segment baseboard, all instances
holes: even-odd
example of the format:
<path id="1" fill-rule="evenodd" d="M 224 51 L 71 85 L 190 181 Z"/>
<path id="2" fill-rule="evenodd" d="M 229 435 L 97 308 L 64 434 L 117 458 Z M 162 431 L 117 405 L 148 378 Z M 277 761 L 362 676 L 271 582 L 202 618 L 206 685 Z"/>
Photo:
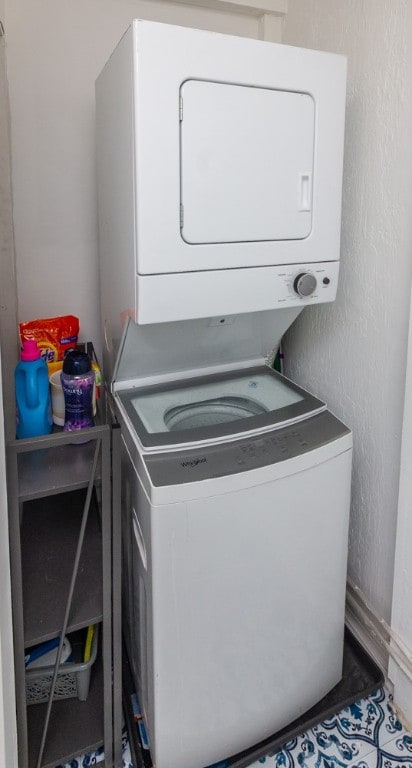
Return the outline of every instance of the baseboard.
<path id="1" fill-rule="evenodd" d="M 383 621 L 379 619 L 361 591 L 349 578 L 347 582 L 346 603 L 346 613 L 345 618 L 346 624 L 352 633 L 379 667 L 387 678 L 389 658 L 389 651 L 390 635 L 387 627 Z"/>
<path id="2" fill-rule="evenodd" d="M 359 588 L 348 578 L 346 597 L 346 614 L 345 619 L 347 626 L 384 673 L 386 686 L 393 692 L 393 684 L 388 670 L 393 669 L 394 665 L 401 670 L 406 679 L 412 682 L 412 652 L 387 623 L 384 619 L 380 617 Z"/>
<path id="3" fill-rule="evenodd" d="M 412 733 L 412 681 L 404 674 L 399 666 L 390 658 L 389 665 L 389 676 L 393 682 L 394 686 L 394 702 L 398 717 L 407 732 Z"/>

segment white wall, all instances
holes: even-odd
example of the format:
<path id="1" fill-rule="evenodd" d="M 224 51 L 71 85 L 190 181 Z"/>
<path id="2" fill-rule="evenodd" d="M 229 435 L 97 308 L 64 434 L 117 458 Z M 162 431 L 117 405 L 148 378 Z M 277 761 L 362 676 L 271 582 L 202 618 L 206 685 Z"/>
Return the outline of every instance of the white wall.
<path id="1" fill-rule="evenodd" d="M 18 282 L 19 320 L 26 320 L 72 312 L 80 318 L 82 339 L 92 338 L 99 349 L 100 325 L 98 303 L 94 120 L 94 81 L 112 50 L 134 17 L 138 17 L 188 25 L 252 37 L 259 35 L 259 21 L 256 17 L 146 0 L 6 0 L 8 65 L 11 111 L 12 155 L 15 237 Z"/>
<path id="2" fill-rule="evenodd" d="M 348 55 L 348 83 L 342 231 L 342 268 L 338 298 L 334 305 L 305 310 L 290 332 L 285 346 L 287 374 L 326 400 L 332 410 L 352 428 L 354 433 L 353 493 L 350 531 L 349 574 L 370 600 L 379 614 L 389 621 L 391 610 L 400 451 L 404 400 L 405 372 L 412 261 L 412 95 L 411 86 L 412 38 L 412 3 L 405 0 L 300 0 L 290 0 L 283 41 L 287 43 L 342 53 Z"/>
<path id="3" fill-rule="evenodd" d="M 0 766 L 17 766 L 17 738 L 15 712 L 14 664 L 12 634 L 10 571 L 8 536 L 8 527 L 6 485 L 3 480 L 0 484 L 0 615 L 0 755 Z M 5 478 L 5 454 L 2 385 L 0 376 L 0 478 Z M 1 364 L 1 349 L 0 351 L 0 366 Z"/>
<path id="4" fill-rule="evenodd" d="M 8 536 L 8 518 L 5 477 L 5 451 L 4 432 L 2 370 L 5 382 L 4 389 L 6 393 L 8 424 L 7 431 L 10 436 L 14 436 L 14 408 L 10 403 L 14 403 L 13 390 L 13 372 L 16 356 L 16 296 L 14 270 L 13 236 L 11 210 L 9 122 L 5 46 L 5 40 L 3 36 L 0 40 L 0 586 L 0 766 L 17 766 L 17 743 L 15 711 L 11 602 Z M 0 19 L 4 24 L 4 0 L 0 0 Z"/>
<path id="5" fill-rule="evenodd" d="M 401 462 L 397 529 L 392 614 L 392 628 L 404 647 L 411 652 L 412 648 L 412 560 L 411 553 L 412 531 L 412 313 L 411 311 L 409 329 L 404 420 L 402 439 Z M 394 663 L 390 663 L 389 674 L 395 689 L 395 700 L 412 726 L 412 680 Z"/>
<path id="6" fill-rule="evenodd" d="M 15 272 L 12 216 L 10 138 L 9 123 L 10 117 L 7 78 L 6 55 L 6 39 L 4 35 L 0 40 L 0 344 L 2 348 L 2 362 L 1 371 L 3 378 L 3 395 L 7 405 L 5 410 L 6 422 L 6 433 L 9 438 L 15 438 L 14 383 L 13 374 L 17 358 L 16 281 Z M 1 0 L 0 17 L 4 25 L 4 0 Z"/>

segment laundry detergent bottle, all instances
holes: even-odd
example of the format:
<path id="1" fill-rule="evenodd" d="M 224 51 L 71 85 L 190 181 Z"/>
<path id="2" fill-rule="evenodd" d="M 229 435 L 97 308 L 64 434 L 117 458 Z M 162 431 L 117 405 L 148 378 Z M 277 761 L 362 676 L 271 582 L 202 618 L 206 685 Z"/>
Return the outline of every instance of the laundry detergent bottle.
<path id="1" fill-rule="evenodd" d="M 15 370 L 15 389 L 17 412 L 17 426 L 16 430 L 17 438 L 33 437 L 50 433 L 53 425 L 47 364 L 41 357 L 37 342 L 31 339 L 24 339 L 21 351 L 21 359 Z"/>

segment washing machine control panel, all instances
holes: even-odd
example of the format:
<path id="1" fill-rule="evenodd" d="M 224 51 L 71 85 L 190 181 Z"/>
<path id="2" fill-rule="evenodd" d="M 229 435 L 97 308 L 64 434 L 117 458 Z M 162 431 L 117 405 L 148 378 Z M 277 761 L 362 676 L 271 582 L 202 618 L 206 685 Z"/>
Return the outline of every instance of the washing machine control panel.
<path id="1" fill-rule="evenodd" d="M 281 462 L 315 449 L 349 432 L 329 411 L 324 411 L 296 424 L 277 429 L 262 435 L 197 449 L 146 455 L 144 460 L 152 482 L 154 486 L 165 486 L 198 481 L 230 475 Z"/>
<path id="2" fill-rule="evenodd" d="M 261 466 L 291 457 L 304 452 L 310 446 L 310 441 L 303 436 L 298 428 L 282 430 L 276 434 L 250 440 L 239 445 L 235 454 L 235 461 L 238 466 L 247 468 L 257 466 Z"/>

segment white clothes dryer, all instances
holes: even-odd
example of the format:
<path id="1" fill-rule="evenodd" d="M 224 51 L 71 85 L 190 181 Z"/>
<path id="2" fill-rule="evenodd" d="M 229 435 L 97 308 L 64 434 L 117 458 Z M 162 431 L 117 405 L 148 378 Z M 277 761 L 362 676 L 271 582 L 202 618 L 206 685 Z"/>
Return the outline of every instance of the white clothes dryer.
<path id="1" fill-rule="evenodd" d="M 338 284 L 346 79 L 345 56 L 135 19 L 113 52 L 96 81 L 97 182 L 99 206 L 99 250 L 102 316 L 105 344 L 104 364 L 107 377 L 112 374 L 125 319 L 131 317 L 138 325 L 165 324 L 208 317 L 228 316 L 289 308 L 299 312 L 304 306 L 334 301 Z"/>
<path id="2" fill-rule="evenodd" d="M 260 365 L 154 385 L 121 387 L 114 395 L 123 428 L 123 519 L 125 634 L 134 677 L 147 728 L 153 764 L 158 768 L 201 768 L 252 746 L 277 731 L 318 702 L 341 678 L 352 443 L 351 432 L 328 411 L 325 405 L 267 366 Z"/>

